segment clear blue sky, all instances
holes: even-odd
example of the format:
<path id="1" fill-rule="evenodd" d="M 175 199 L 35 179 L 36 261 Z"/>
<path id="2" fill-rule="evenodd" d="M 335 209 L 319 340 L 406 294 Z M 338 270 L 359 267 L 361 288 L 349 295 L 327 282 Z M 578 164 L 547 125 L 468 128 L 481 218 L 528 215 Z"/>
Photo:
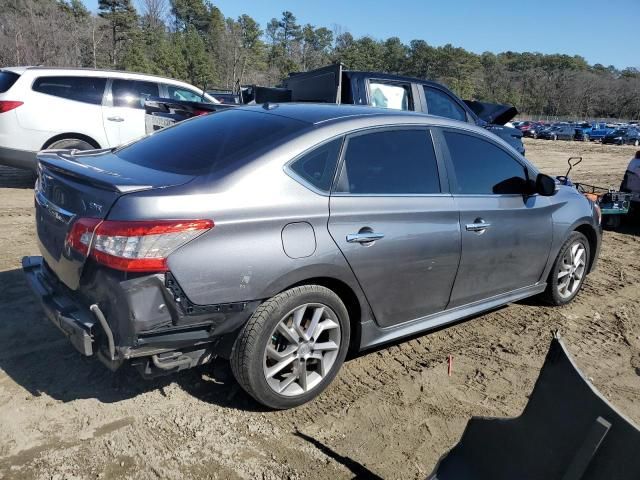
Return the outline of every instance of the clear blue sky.
<path id="1" fill-rule="evenodd" d="M 640 0 L 450 0 L 446 1 L 418 0 L 319 0 L 306 2 L 293 0 L 218 0 L 213 2 L 227 16 L 235 17 L 246 12 L 264 26 L 273 17 L 279 17 L 282 11 L 291 10 L 301 24 L 309 23 L 330 28 L 337 24 L 355 36 L 370 35 L 378 40 L 397 35 L 403 42 L 422 38 L 435 47 L 449 43 L 474 52 L 533 51 L 584 56 L 590 63 L 611 64 L 619 68 L 630 67 L 640 68 Z M 97 0 L 83 0 L 90 9 L 96 10 Z"/>

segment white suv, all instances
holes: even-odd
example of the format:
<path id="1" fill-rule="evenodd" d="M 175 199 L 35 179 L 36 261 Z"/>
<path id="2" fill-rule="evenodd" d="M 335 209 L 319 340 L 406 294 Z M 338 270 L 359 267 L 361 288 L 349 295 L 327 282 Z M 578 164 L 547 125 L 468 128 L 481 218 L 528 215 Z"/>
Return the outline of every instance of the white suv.
<path id="1" fill-rule="evenodd" d="M 49 148 L 72 148 L 84 150 L 98 148 L 111 148 L 145 135 L 145 122 L 144 99 L 150 97 L 159 97 L 173 99 L 215 103 L 219 102 L 198 88 L 183 82 L 151 75 L 104 70 L 33 67 L 8 67 L 0 69 L 0 164 L 27 169 L 35 169 L 37 151 Z"/>

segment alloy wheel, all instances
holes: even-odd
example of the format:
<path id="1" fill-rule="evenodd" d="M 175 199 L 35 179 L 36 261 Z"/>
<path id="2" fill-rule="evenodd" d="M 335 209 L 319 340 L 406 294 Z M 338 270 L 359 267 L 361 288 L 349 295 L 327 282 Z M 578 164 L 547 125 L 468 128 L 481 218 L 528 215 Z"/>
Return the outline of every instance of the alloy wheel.
<path id="1" fill-rule="evenodd" d="M 559 268 L 557 276 L 558 280 L 557 284 L 558 294 L 563 298 L 571 297 L 579 288 L 583 280 L 586 268 L 586 250 L 584 246 L 581 242 L 575 242 L 566 250 Z"/>
<path id="2" fill-rule="evenodd" d="M 341 339 L 341 329 L 336 315 L 328 306 L 317 303 L 307 303 L 295 308 L 284 316 L 278 323 L 271 334 L 264 353 L 263 370 L 266 382 L 273 391 L 284 396 L 296 396 L 304 394 L 316 387 L 331 370 L 338 356 Z"/>

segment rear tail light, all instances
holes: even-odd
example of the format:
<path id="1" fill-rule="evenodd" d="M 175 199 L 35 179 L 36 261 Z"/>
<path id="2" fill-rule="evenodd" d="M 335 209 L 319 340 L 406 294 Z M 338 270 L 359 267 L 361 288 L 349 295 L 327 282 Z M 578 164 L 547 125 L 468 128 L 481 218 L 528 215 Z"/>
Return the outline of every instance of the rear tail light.
<path id="1" fill-rule="evenodd" d="M 24 104 L 22 103 L 24 102 L 18 101 L 0 100 L 0 113 L 4 113 L 14 109 Z"/>
<path id="2" fill-rule="evenodd" d="M 90 256 L 99 263 L 118 270 L 132 272 L 156 272 L 167 271 L 166 258 L 175 250 L 213 227 L 214 223 L 210 220 L 169 220 L 147 221 L 116 221 L 81 218 L 74 225 L 67 237 L 67 244 L 86 256 Z"/>

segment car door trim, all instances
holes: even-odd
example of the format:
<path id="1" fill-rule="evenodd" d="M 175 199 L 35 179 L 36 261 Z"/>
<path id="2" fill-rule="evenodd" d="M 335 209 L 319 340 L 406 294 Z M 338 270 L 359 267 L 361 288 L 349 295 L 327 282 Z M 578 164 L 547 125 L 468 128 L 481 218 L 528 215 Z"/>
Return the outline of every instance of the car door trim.
<path id="1" fill-rule="evenodd" d="M 467 304 L 451 308 L 400 324 L 387 327 L 381 327 L 372 319 L 365 321 L 361 324 L 360 350 L 364 350 L 430 330 L 491 310 L 497 307 L 523 299 L 544 292 L 547 283 L 542 282 Z"/>

